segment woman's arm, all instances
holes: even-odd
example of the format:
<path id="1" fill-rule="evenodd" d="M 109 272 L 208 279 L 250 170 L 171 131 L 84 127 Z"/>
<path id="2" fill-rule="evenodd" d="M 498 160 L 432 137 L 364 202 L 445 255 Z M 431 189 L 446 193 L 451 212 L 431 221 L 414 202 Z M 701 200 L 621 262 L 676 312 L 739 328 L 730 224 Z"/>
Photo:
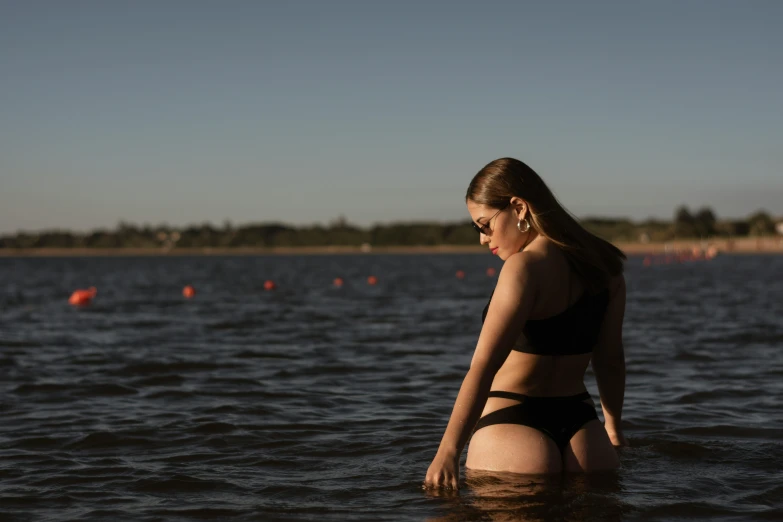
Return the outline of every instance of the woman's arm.
<path id="1" fill-rule="evenodd" d="M 620 275 L 613 283 L 610 289 L 610 298 L 598 342 L 595 348 L 592 360 L 592 364 L 598 387 L 605 420 L 605 427 L 610 439 L 615 446 L 628 445 L 622 433 L 621 421 L 624 398 L 626 372 L 624 350 L 622 336 L 622 327 L 624 316 L 626 300 L 626 288 L 624 276 Z"/>
<path id="2" fill-rule="evenodd" d="M 505 263 L 500 274 L 470 367 L 459 391 L 452 413 L 435 458 L 427 473 L 424 485 L 457 487 L 459 457 L 485 405 L 495 375 L 508 356 L 513 345 L 521 333 L 534 301 L 534 291 L 531 284 L 529 255 L 523 253 L 512 255 Z"/>

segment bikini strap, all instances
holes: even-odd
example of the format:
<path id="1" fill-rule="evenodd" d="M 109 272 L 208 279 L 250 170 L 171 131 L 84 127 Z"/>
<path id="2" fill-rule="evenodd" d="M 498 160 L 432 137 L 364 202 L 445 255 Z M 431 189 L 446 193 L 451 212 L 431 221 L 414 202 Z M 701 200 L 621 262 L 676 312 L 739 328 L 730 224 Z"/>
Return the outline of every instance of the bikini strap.
<path id="1" fill-rule="evenodd" d="M 492 397 L 503 398 L 521 401 L 528 399 L 525 395 L 512 392 L 502 391 L 490 391 L 488 397 Z"/>

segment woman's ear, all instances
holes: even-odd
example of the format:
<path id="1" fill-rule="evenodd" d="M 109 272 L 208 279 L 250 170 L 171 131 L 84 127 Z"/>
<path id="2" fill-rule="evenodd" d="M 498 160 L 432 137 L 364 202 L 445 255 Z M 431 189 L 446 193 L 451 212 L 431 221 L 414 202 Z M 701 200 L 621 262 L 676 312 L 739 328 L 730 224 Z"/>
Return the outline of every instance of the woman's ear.
<path id="1" fill-rule="evenodd" d="M 511 198 L 510 203 L 514 209 L 517 219 L 521 220 L 528 215 L 529 207 L 526 201 L 521 198 L 515 196 Z"/>

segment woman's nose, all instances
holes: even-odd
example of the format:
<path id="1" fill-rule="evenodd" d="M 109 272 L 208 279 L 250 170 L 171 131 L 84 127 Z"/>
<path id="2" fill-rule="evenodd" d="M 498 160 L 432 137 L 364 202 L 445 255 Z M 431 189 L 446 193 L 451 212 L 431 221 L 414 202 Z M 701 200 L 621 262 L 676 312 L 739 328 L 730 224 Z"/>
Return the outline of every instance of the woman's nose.
<path id="1" fill-rule="evenodd" d="M 486 235 L 482 233 L 480 235 L 480 244 L 483 245 L 489 243 L 490 239 L 489 236 Z"/>

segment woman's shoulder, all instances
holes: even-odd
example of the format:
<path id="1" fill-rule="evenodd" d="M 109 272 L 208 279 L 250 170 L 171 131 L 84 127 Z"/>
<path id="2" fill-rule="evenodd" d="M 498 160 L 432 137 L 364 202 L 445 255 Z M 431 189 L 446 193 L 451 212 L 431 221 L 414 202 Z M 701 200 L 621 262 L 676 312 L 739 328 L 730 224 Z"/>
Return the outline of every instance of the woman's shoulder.
<path id="1" fill-rule="evenodd" d="M 534 248 L 530 248 L 511 256 L 507 262 L 513 259 L 519 268 L 531 271 L 540 276 L 551 275 L 560 269 L 568 267 L 568 262 L 561 249 L 556 245 L 546 238 L 540 238 Z"/>
<path id="2" fill-rule="evenodd" d="M 504 269 L 507 273 L 524 274 L 538 273 L 546 265 L 545 260 L 546 256 L 540 251 L 525 250 L 511 255 L 504 263 L 501 273 Z"/>
<path id="3" fill-rule="evenodd" d="M 526 290 L 534 290 L 538 282 L 545 280 L 549 277 L 551 269 L 551 263 L 548 263 L 546 254 L 540 251 L 534 250 L 526 250 L 511 255 L 504 263 L 498 278 L 498 285 L 502 286 L 510 284 L 524 286 Z"/>

